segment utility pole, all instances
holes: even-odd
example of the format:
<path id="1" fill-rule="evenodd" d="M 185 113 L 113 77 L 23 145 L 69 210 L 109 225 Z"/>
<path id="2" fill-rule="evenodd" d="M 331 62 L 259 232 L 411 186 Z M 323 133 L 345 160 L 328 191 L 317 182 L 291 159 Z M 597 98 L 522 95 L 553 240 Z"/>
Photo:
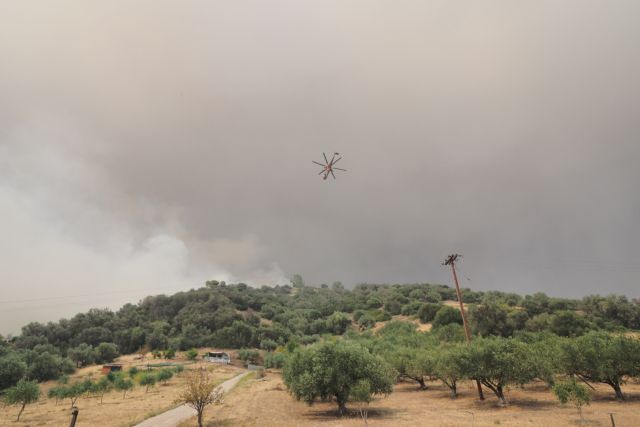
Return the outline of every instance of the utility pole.
<path id="1" fill-rule="evenodd" d="M 453 276 L 455 285 L 457 298 L 459 303 L 465 333 L 468 344 L 471 342 L 471 336 L 462 299 L 462 298 L 455 267 L 455 263 L 458 259 L 463 257 L 459 254 L 453 254 L 448 256 L 442 265 L 448 266 L 447 265 L 451 266 Z M 480 381 L 476 380 L 477 387 L 480 400 L 484 400 L 484 397 L 482 387 Z"/>
<path id="2" fill-rule="evenodd" d="M 75 427 L 76 421 L 79 413 L 79 409 L 75 406 L 74 407 L 73 405 L 71 414 L 72 416 L 70 424 L 70 427 Z"/>

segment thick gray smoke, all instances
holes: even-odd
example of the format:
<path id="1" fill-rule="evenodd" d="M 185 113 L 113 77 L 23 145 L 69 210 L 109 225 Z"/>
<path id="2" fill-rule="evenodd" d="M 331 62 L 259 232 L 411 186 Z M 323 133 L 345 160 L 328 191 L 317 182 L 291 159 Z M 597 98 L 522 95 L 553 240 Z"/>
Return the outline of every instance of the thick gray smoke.
<path id="1" fill-rule="evenodd" d="M 640 143 L 640 51 L 637 1 L 498 1 L 481 3 L 458 1 L 226 1 L 4 2 L 0 14 L 0 333 L 14 332 L 27 321 L 56 319 L 96 305 L 114 307 L 149 294 L 196 287 L 209 277 L 261 285 L 280 283 L 298 272 L 309 282 L 450 282 L 448 271 L 439 264 L 449 252 L 464 253 L 463 271 L 473 288 L 572 296 L 616 292 L 637 297 L 640 247 Z M 350 170 L 336 181 L 322 182 L 311 160 L 320 160 L 322 151 L 343 153 L 342 166 Z"/>

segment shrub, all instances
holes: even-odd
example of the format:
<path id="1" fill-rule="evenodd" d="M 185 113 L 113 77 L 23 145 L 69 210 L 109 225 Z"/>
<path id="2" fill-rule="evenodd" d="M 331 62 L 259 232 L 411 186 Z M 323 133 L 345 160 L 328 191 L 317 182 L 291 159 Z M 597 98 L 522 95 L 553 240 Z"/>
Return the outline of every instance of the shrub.
<path id="1" fill-rule="evenodd" d="M 270 368 L 279 369 L 284 366 L 286 360 L 286 356 L 282 353 L 270 353 L 265 355 L 264 362 L 264 368 Z"/>
<path id="2" fill-rule="evenodd" d="M 367 313 L 360 317 L 357 322 L 362 330 L 371 328 L 371 327 L 375 326 L 376 321 L 374 317 L 371 315 Z"/>
<path id="3" fill-rule="evenodd" d="M 347 329 L 351 324 L 351 320 L 347 314 L 340 312 L 335 312 L 328 317 L 326 322 L 327 328 L 332 334 L 337 335 L 341 335 L 345 333 Z"/>
<path id="4" fill-rule="evenodd" d="M 245 362 L 256 363 L 258 362 L 260 355 L 259 351 L 252 349 L 242 349 L 238 351 L 238 358 Z"/>
<path id="5" fill-rule="evenodd" d="M 198 355 L 198 351 L 194 349 L 188 349 L 185 354 L 188 360 L 195 360 Z"/>
<path id="6" fill-rule="evenodd" d="M 130 368 L 128 372 L 129 376 L 132 378 L 136 376 L 138 374 L 139 370 L 137 367 L 134 366 Z"/>
<path id="7" fill-rule="evenodd" d="M 419 301 L 414 300 L 403 306 L 401 310 L 401 314 L 407 316 L 415 315 L 423 304 Z"/>
<path id="8" fill-rule="evenodd" d="M 447 306 L 442 306 L 437 312 L 433 320 L 433 326 L 436 327 L 444 326 L 453 323 L 458 324 L 462 324 L 462 319 L 460 311 L 454 308 Z"/>
<path id="9" fill-rule="evenodd" d="M 307 345 L 312 344 L 316 342 L 320 339 L 320 336 L 316 335 L 305 335 L 301 337 L 301 340 L 302 344 Z"/>
<path id="10" fill-rule="evenodd" d="M 260 342 L 260 348 L 270 352 L 275 350 L 277 347 L 277 343 L 274 341 L 270 339 L 265 339 Z"/>
<path id="11" fill-rule="evenodd" d="M 27 370 L 27 366 L 16 354 L 10 354 L 0 359 L 0 390 L 13 386 L 22 378 L 23 378 Z"/>
<path id="12" fill-rule="evenodd" d="M 426 303 L 421 305 L 417 313 L 421 323 L 428 323 L 434 320 L 436 314 L 442 306 L 441 304 L 430 303 Z"/>
<path id="13" fill-rule="evenodd" d="M 167 383 L 167 381 L 173 377 L 173 373 L 172 370 L 168 369 L 163 369 L 159 371 L 158 371 L 155 378 L 165 384 Z"/>

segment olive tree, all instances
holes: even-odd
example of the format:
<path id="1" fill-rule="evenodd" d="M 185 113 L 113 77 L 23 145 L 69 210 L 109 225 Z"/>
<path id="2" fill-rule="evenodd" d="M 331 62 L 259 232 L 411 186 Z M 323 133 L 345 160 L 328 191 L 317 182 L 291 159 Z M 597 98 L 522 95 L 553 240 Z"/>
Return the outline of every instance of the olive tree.
<path id="1" fill-rule="evenodd" d="M 559 401 L 563 404 L 570 402 L 574 404 L 581 418 L 581 424 L 585 420 L 583 419 L 582 406 L 589 404 L 591 399 L 587 389 L 584 385 L 577 383 L 575 378 L 572 378 L 568 381 L 558 383 L 554 385 L 552 389 Z"/>
<path id="2" fill-rule="evenodd" d="M 285 365 L 283 373 L 284 381 L 292 395 L 297 399 L 312 404 L 316 398 L 328 399 L 335 398 L 341 415 L 346 413 L 346 405 L 351 395 L 353 386 L 363 380 L 369 381 L 370 386 L 369 391 L 370 395 L 391 393 L 393 382 L 393 372 L 385 362 L 380 358 L 371 354 L 367 349 L 356 343 L 345 341 L 319 343 L 306 348 L 297 349 L 290 357 Z"/>
<path id="3" fill-rule="evenodd" d="M 625 398 L 622 392 L 621 387 L 626 377 L 640 376 L 640 340 L 619 335 L 614 335 L 604 332 L 593 331 L 585 335 L 565 342 L 562 347 L 562 359 L 566 374 L 578 376 L 581 380 L 605 383 L 612 387 L 615 393 L 616 399 L 621 400 Z"/>
<path id="4" fill-rule="evenodd" d="M 433 375 L 433 356 L 429 353 L 422 349 L 403 347 L 399 347 L 387 352 L 383 353 L 383 357 L 388 364 L 395 370 L 399 378 L 406 378 L 417 382 L 421 390 L 426 390 L 427 386 L 425 381 L 429 377 Z"/>
<path id="5" fill-rule="evenodd" d="M 173 372 L 169 369 L 163 369 L 156 373 L 156 379 L 164 384 L 167 384 L 167 381 L 171 379 L 173 376 Z"/>
<path id="6" fill-rule="evenodd" d="M 113 388 L 113 384 L 106 376 L 91 384 L 90 391 L 95 394 L 100 396 L 100 404 L 104 403 L 103 402 L 103 398 L 105 393 L 109 392 Z"/>
<path id="7" fill-rule="evenodd" d="M 24 377 L 27 371 L 27 364 L 23 361 L 15 354 L 10 354 L 0 358 L 0 390 L 10 387 L 16 384 L 20 379 Z"/>
<path id="8" fill-rule="evenodd" d="M 141 386 L 145 386 L 145 393 L 147 393 L 149 389 L 150 385 L 152 387 L 156 385 L 157 380 L 156 376 L 148 372 L 144 372 L 140 377 L 138 381 Z"/>
<path id="9" fill-rule="evenodd" d="M 507 406 L 507 401 L 504 394 L 504 387 L 511 384 L 525 384 L 536 377 L 536 369 L 532 362 L 527 345 L 519 341 L 509 338 L 490 337 L 492 338 L 480 338 L 475 340 L 466 348 L 461 361 L 464 376 L 479 381 L 493 392 L 498 397 L 500 406 Z"/>
<path id="10" fill-rule="evenodd" d="M 124 392 L 123 393 L 123 400 L 124 398 L 125 400 L 127 391 L 131 390 L 134 386 L 134 382 L 130 379 L 122 377 L 123 376 L 118 376 L 115 381 L 114 384 L 116 390 Z"/>
<path id="11" fill-rule="evenodd" d="M 68 350 L 68 357 L 76 363 L 76 367 L 81 367 L 93 363 L 95 355 L 94 350 L 92 346 L 85 343 L 82 343 L 76 347 L 72 348 Z"/>
<path id="12" fill-rule="evenodd" d="M 433 364 L 433 375 L 444 383 L 451 390 L 451 398 L 457 398 L 457 381 L 462 378 L 464 374 L 463 367 L 463 360 L 465 348 L 462 344 L 455 344 L 453 345 L 441 345 L 435 350 Z"/>
<path id="13" fill-rule="evenodd" d="M 75 406 L 76 401 L 82 396 L 91 391 L 93 387 L 93 384 L 91 380 L 88 379 L 82 382 L 77 382 L 73 384 L 61 388 L 59 392 L 59 396 L 55 396 L 62 399 L 66 398 L 70 399 L 71 407 Z"/>
<path id="14" fill-rule="evenodd" d="M 27 404 L 35 402 L 39 399 L 40 393 L 39 384 L 35 381 L 19 380 L 15 386 L 7 390 L 5 397 L 5 403 L 9 405 L 15 405 L 13 404 L 21 405 L 21 408 L 18 414 L 16 421 L 19 421 L 20 417 L 24 410 Z"/>

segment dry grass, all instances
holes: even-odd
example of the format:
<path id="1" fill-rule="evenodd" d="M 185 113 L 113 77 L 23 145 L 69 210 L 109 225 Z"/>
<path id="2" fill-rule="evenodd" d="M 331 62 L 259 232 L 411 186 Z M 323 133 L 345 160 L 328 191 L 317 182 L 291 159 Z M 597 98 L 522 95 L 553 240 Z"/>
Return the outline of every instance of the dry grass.
<path id="1" fill-rule="evenodd" d="M 175 375 L 166 385 L 157 385 L 145 393 L 145 387 L 137 386 L 123 398 L 121 392 L 115 391 L 105 394 L 102 405 L 99 397 L 84 397 L 79 399 L 76 404 L 80 411 L 77 426 L 109 426 L 120 427 L 133 425 L 145 419 L 163 412 L 176 406 L 174 402 L 183 386 L 185 381 L 184 374 Z M 19 422 L 14 422 L 19 408 L 15 407 L 0 407 L 0 426 L 64 426 L 69 424 L 70 418 L 70 400 L 60 401 L 57 406 L 54 399 L 46 398 L 47 392 L 50 388 L 56 386 L 54 381 L 41 384 L 41 398 L 39 402 L 27 406 Z M 217 381 L 221 382 L 241 372 L 237 367 L 199 362 L 195 364 L 185 366 L 186 370 L 206 366 Z M 92 366 L 78 370 L 71 378 L 70 382 L 91 378 L 96 379 L 101 377 L 100 366 Z M 133 356 L 124 356 L 118 361 L 125 364 L 125 370 L 136 365 L 142 370 L 147 363 L 160 363 L 166 360 L 148 360 L 143 361 L 135 360 Z M 184 363 L 185 359 L 177 359 L 169 362 Z"/>
<path id="2" fill-rule="evenodd" d="M 392 395 L 375 399 L 371 404 L 369 411 L 369 425 L 374 426 L 496 426 L 568 426 L 579 425 L 579 418 L 575 409 L 570 406 L 561 406 L 544 384 L 530 384 L 523 389 L 513 388 L 506 393 L 511 405 L 506 408 L 497 408 L 497 401 L 488 390 L 485 402 L 477 399 L 473 385 L 468 381 L 460 385 L 460 398 L 453 400 L 449 398 L 448 389 L 436 382 L 430 384 L 430 390 L 420 391 L 411 383 L 399 383 Z M 364 422 L 355 414 L 339 419 L 335 404 L 320 402 L 311 406 L 295 401 L 287 392 L 278 373 L 269 372 L 265 381 L 247 380 L 242 387 L 229 394 L 222 405 L 207 408 L 204 418 L 208 427 L 221 426 L 307 426 L 340 427 L 362 426 Z M 611 388 L 598 385 L 592 404 L 583 409 L 587 426 L 610 426 L 609 413 L 613 411 L 618 426 L 640 426 L 640 384 L 628 384 L 623 389 L 630 399 L 623 403 L 615 402 Z M 183 423 L 181 427 L 195 426 L 194 420 Z"/>

